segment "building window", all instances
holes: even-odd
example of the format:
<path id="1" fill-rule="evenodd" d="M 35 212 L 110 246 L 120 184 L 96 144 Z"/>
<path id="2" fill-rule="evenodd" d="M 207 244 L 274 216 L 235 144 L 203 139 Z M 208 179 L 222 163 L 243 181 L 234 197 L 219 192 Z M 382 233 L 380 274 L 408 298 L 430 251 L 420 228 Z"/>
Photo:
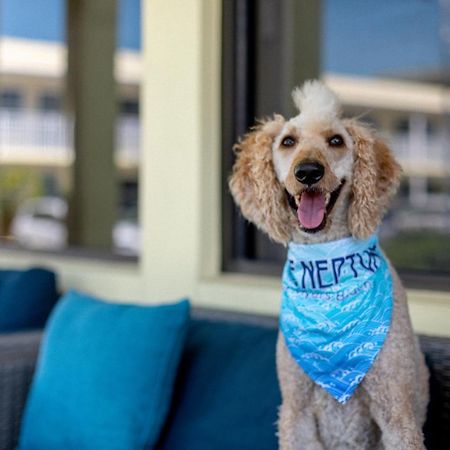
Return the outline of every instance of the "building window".
<path id="1" fill-rule="evenodd" d="M 38 105 L 38 110 L 45 112 L 59 112 L 62 106 L 61 103 L 61 96 L 55 93 L 44 93 L 39 96 Z"/>
<path id="2" fill-rule="evenodd" d="M 138 116 L 139 114 L 139 103 L 137 99 L 123 99 L 119 104 L 120 115 L 127 115 Z"/>
<path id="3" fill-rule="evenodd" d="M 280 274 L 286 251 L 280 246 L 271 242 L 240 216 L 229 195 L 226 181 L 233 163 L 232 145 L 258 118 L 277 112 L 292 117 L 289 92 L 294 85 L 308 78 L 321 78 L 340 96 L 346 116 L 360 116 L 376 126 L 387 138 L 405 173 L 399 192 L 381 228 L 380 236 L 385 250 L 408 284 L 415 287 L 450 288 L 450 123 L 448 99 L 450 95 L 450 43 L 446 37 L 449 31 L 450 9 L 447 2 L 414 0 L 407 3 L 399 0 L 370 3 L 354 0 L 323 0 L 319 2 L 297 2 L 268 0 L 259 2 L 233 0 L 224 4 L 223 48 L 223 230 L 223 268 L 227 271 Z M 412 101 L 418 93 L 426 98 L 421 102 Z M 292 53 L 293 47 L 298 53 L 298 59 Z M 306 17 L 309 21 L 301 26 Z M 361 95 L 355 95 L 355 88 Z"/>
<path id="4" fill-rule="evenodd" d="M 6 109 L 19 109 L 22 105 L 23 98 L 21 93 L 19 90 L 7 89 L 2 89 L 0 92 L 0 107 Z"/>

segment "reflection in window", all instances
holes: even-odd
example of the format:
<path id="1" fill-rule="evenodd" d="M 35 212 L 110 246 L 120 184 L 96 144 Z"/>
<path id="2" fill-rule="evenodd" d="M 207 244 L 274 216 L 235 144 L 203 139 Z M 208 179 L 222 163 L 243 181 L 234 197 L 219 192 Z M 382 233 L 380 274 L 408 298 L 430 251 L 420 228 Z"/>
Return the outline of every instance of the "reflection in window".
<path id="1" fill-rule="evenodd" d="M 6 109 L 12 109 L 12 110 L 20 108 L 22 105 L 22 96 L 19 90 L 6 89 L 2 89 L 0 93 L 0 107 Z"/>
<path id="2" fill-rule="evenodd" d="M 119 87 L 118 98 L 118 115 L 116 125 L 116 158 L 117 176 L 119 184 L 118 200 L 117 221 L 113 230 L 113 240 L 117 252 L 126 255 L 138 255 L 140 251 L 140 229 L 138 213 L 138 190 L 139 183 L 138 172 L 140 156 L 140 114 L 139 103 L 141 55 L 141 25 L 141 0 L 119 0 L 118 5 L 117 53 L 116 62 L 117 66 L 116 79 Z"/>
<path id="3" fill-rule="evenodd" d="M 381 236 L 384 247 L 396 266 L 402 269 L 416 269 L 450 273 L 450 2 L 442 0 L 382 0 L 375 2 L 363 2 L 359 0 L 322 0 L 319 24 L 316 29 L 311 28 L 309 39 L 314 42 L 314 32 L 320 33 L 320 45 L 309 47 L 302 65 L 315 65 L 310 53 L 320 56 L 320 76 L 339 96 L 343 104 L 345 116 L 356 116 L 373 125 L 386 137 L 404 170 L 404 178 L 392 207 L 381 228 Z M 224 39 L 229 47 L 235 38 L 241 47 L 225 61 L 225 68 L 243 54 L 247 54 L 251 72 L 246 84 L 239 85 L 241 74 L 232 79 L 250 99 L 234 105 L 241 114 L 247 114 L 245 120 L 234 126 L 234 133 L 223 152 L 229 152 L 231 144 L 254 120 L 262 93 L 259 89 L 259 79 L 279 77 L 281 71 L 297 70 L 291 66 L 266 65 L 262 74 L 259 61 L 264 62 L 276 47 L 281 54 L 284 48 L 288 49 L 293 36 L 277 38 L 276 34 L 260 36 L 257 31 L 264 28 L 266 9 L 289 8 L 290 2 L 266 0 L 263 7 L 257 2 L 255 17 L 261 22 L 253 23 L 250 17 L 244 20 L 235 29 L 236 36 L 224 29 Z M 251 226 L 243 224 L 235 211 L 227 214 L 232 218 L 223 228 L 233 229 L 232 236 L 227 238 L 228 247 L 234 246 L 229 257 L 224 243 L 224 267 L 228 270 L 243 270 L 262 273 L 270 266 L 272 273 L 280 273 L 284 252 Z M 277 84 L 264 85 L 264 98 L 277 98 L 281 94 Z M 282 29 L 280 19 L 272 14 L 270 20 L 279 22 L 272 30 Z M 237 121 L 233 115 L 224 118 L 224 127 L 228 121 Z M 263 115 L 277 111 L 272 104 L 271 111 L 263 111 Z M 255 53 L 258 64 L 252 64 Z M 246 53 L 241 49 L 247 41 Z M 227 176 L 231 166 L 225 168 Z M 229 198 L 225 193 L 225 206 Z"/>
<path id="4" fill-rule="evenodd" d="M 325 78 L 341 97 L 345 107 L 363 111 L 369 109 L 386 137 L 404 170 L 404 180 L 390 212 L 384 221 L 381 231 L 384 246 L 394 263 L 400 268 L 450 271 L 450 192 L 449 187 L 450 165 L 449 149 L 450 145 L 449 99 L 450 72 L 450 44 L 448 33 L 450 11 L 448 2 L 415 0 L 407 2 L 400 1 L 360 2 L 356 0 L 325 0 L 324 5 L 323 28 L 323 62 Z M 349 85 L 360 94 L 351 98 L 347 89 Z"/>
<path id="5" fill-rule="evenodd" d="M 137 99 L 125 99 L 120 102 L 120 114 L 127 115 L 131 115 L 138 116 L 139 114 L 139 103 Z"/>
<path id="6" fill-rule="evenodd" d="M 73 141 L 73 119 L 67 115 L 64 107 L 67 64 L 66 55 L 66 0 L 35 0 L 31 2 L 19 2 L 15 0 L 0 0 L 0 235 L 4 241 L 13 242 L 27 248 L 60 250 L 68 246 L 68 199 L 73 191 L 72 174 L 74 158 Z M 140 0 L 119 0 L 117 12 L 117 27 L 116 76 L 118 97 L 115 158 L 118 188 L 116 222 L 111 224 L 113 240 L 113 252 L 123 254 L 137 256 L 140 250 L 139 239 L 140 230 L 137 215 L 137 199 L 139 148 L 139 74 L 141 62 L 140 53 Z"/>
<path id="7" fill-rule="evenodd" d="M 61 109 L 61 96 L 55 93 L 49 93 L 47 92 L 40 95 L 38 105 L 38 109 L 44 112 L 59 112 Z"/>

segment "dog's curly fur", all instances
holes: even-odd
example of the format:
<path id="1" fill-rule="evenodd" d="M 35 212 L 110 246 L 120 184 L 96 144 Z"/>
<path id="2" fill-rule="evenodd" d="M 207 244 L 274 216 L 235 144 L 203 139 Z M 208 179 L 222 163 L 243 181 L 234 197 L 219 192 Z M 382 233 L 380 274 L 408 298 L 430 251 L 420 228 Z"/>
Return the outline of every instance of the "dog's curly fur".
<path id="1" fill-rule="evenodd" d="M 276 241 L 285 245 L 290 241 L 301 243 L 314 243 L 330 241 L 352 235 L 356 238 L 365 238 L 374 233 L 398 186 L 401 170 L 388 147 L 370 127 L 352 119 L 342 119 L 337 97 L 319 82 L 313 81 L 294 91 L 293 97 L 301 113 L 288 121 L 279 115 L 261 122 L 236 144 L 235 151 L 237 157 L 229 183 L 232 194 L 243 215 Z M 410 322 L 405 292 L 394 268 L 390 266 L 394 282 L 394 307 L 391 327 L 384 345 L 372 367 L 348 403 L 342 405 L 309 379 L 291 356 L 280 333 L 277 346 L 277 368 L 282 394 L 282 403 L 279 416 L 279 441 L 281 449 L 330 449 L 334 450 L 363 449 L 424 449 L 422 432 L 428 400 L 428 373 Z M 329 194 L 342 184 L 339 196 L 320 231 L 312 233 L 302 227 L 289 205 L 286 193 L 299 197 L 306 188 L 295 179 L 293 168 L 303 161 L 318 161 L 326 169 L 323 177 L 317 184 L 317 189 Z M 337 134 L 343 138 L 344 144 L 338 148 L 330 148 L 329 137 Z M 283 138 L 291 136 L 295 144 L 292 148 L 283 148 Z"/>

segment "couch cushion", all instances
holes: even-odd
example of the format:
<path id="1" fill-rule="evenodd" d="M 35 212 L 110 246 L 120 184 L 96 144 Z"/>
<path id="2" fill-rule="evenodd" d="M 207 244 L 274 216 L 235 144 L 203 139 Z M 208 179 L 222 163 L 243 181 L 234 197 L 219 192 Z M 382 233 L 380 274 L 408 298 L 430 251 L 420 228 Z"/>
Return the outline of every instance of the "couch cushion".
<path id="1" fill-rule="evenodd" d="M 281 403 L 275 368 L 275 357 L 276 329 L 237 323 L 203 320 L 192 320 L 184 353 L 178 375 L 170 413 L 157 448 L 171 450 L 208 450 L 212 449 L 267 450 L 278 449 L 276 434 L 277 407 Z"/>
<path id="2" fill-rule="evenodd" d="M 33 268 L 26 270 L 0 270 L 0 332 L 6 332 L 43 327 L 51 310 L 58 298 L 55 274 L 48 270 L 40 268 Z"/>
<path id="3" fill-rule="evenodd" d="M 137 306 L 104 302 L 72 290 L 58 303 L 46 327 L 33 384 L 26 406 L 19 444 L 21 450 L 39 449 L 43 450 L 64 449 L 129 450 L 146 448 L 156 441 L 168 410 L 176 371 L 183 346 L 189 318 L 189 303 L 185 300 L 176 304 L 156 306 Z"/>

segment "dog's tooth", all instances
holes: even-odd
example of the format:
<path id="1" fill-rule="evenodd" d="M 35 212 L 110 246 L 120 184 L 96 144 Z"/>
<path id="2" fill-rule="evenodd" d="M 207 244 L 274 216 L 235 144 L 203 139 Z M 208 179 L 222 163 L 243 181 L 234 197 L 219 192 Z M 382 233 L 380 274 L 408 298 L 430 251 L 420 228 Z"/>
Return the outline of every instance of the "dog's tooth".
<path id="1" fill-rule="evenodd" d="M 331 194 L 330 193 L 326 193 L 325 198 L 325 204 L 327 205 L 329 203 L 331 196 Z"/>

